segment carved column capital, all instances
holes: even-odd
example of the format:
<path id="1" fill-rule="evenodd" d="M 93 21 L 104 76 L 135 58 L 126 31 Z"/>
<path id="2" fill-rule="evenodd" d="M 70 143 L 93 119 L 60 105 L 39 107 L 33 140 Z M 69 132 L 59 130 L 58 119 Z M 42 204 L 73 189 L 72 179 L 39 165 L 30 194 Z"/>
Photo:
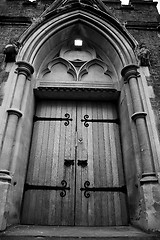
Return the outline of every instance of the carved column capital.
<path id="1" fill-rule="evenodd" d="M 134 65 L 130 64 L 132 65 L 128 65 L 123 68 L 121 72 L 122 77 L 124 78 L 124 82 L 127 83 L 131 78 L 135 78 L 140 75 L 138 71 L 137 70 L 139 67 L 138 66 L 133 64 Z"/>
<path id="2" fill-rule="evenodd" d="M 22 74 L 26 76 L 26 77 L 30 77 L 33 73 L 34 72 L 34 68 L 28 63 L 24 61 L 19 61 L 15 63 L 19 66 L 18 67 L 16 70 L 18 71 L 18 74 Z"/>

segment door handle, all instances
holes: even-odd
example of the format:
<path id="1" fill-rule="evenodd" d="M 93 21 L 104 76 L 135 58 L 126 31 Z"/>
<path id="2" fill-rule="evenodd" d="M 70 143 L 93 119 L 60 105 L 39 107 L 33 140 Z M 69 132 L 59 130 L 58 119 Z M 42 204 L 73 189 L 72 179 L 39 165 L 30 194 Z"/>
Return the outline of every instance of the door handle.
<path id="1" fill-rule="evenodd" d="M 80 166 L 84 168 L 85 167 L 88 165 L 88 161 L 86 160 L 78 160 L 78 166 Z"/>
<path id="2" fill-rule="evenodd" d="M 64 161 L 64 165 L 67 167 L 69 167 L 74 165 L 74 160 L 70 160 L 66 159 Z"/>

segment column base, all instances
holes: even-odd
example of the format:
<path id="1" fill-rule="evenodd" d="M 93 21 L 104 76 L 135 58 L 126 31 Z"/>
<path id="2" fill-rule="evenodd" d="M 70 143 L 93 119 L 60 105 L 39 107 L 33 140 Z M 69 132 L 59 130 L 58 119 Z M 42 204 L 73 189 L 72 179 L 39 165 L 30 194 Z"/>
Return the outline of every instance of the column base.
<path id="1" fill-rule="evenodd" d="M 7 225 L 7 220 L 9 213 L 9 206 L 8 197 L 9 191 L 11 184 L 11 178 L 8 171 L 6 170 L 0 170 L 0 231 L 2 231 L 6 229 Z"/>
<path id="2" fill-rule="evenodd" d="M 133 219 L 133 224 L 147 231 L 160 231 L 160 188 L 160 184 L 158 183 L 144 183 L 141 187 L 140 196 L 138 213 L 137 218 L 135 221 Z"/>

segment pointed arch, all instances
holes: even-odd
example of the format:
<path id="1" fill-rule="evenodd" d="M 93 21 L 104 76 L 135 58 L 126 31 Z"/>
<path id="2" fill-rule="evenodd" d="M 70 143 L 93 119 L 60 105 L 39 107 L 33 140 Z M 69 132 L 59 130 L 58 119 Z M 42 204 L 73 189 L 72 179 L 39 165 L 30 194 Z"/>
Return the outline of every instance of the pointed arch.
<path id="1" fill-rule="evenodd" d="M 129 64 L 136 64 L 137 60 L 134 51 L 136 47 L 137 43 L 120 23 L 108 13 L 92 7 L 90 6 L 80 5 L 79 9 L 77 6 L 72 8 L 62 9 L 58 11 L 52 10 L 47 13 L 40 18 L 40 23 L 31 26 L 30 29 L 21 36 L 20 42 L 22 46 L 18 55 L 17 60 L 23 60 L 28 62 L 34 66 L 35 72 L 35 77 L 43 61 L 51 52 L 55 56 L 65 42 L 73 39 L 75 28 L 78 29 L 76 34 L 82 35 L 85 40 L 93 45 L 102 54 L 104 59 L 109 59 L 110 63 L 114 69 L 118 78 L 121 78 L 120 72 L 123 67 Z"/>

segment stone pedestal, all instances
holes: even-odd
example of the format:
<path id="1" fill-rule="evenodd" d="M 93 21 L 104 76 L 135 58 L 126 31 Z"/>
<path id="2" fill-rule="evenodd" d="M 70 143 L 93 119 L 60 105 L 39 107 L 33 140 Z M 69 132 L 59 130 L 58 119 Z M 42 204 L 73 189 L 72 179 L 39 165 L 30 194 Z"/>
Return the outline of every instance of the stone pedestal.
<path id="1" fill-rule="evenodd" d="M 7 224 L 7 220 L 9 208 L 8 209 L 9 204 L 8 203 L 9 199 L 8 197 L 9 191 L 11 184 L 11 178 L 8 171 L 0 171 L 0 229 L 1 231 L 5 230 Z"/>
<path id="2" fill-rule="evenodd" d="M 137 226 L 149 231 L 160 231 L 160 185 L 157 183 L 158 184 L 152 183 L 148 184 L 142 184 L 140 192 L 141 196 L 139 204 L 139 221 L 132 222 Z"/>

